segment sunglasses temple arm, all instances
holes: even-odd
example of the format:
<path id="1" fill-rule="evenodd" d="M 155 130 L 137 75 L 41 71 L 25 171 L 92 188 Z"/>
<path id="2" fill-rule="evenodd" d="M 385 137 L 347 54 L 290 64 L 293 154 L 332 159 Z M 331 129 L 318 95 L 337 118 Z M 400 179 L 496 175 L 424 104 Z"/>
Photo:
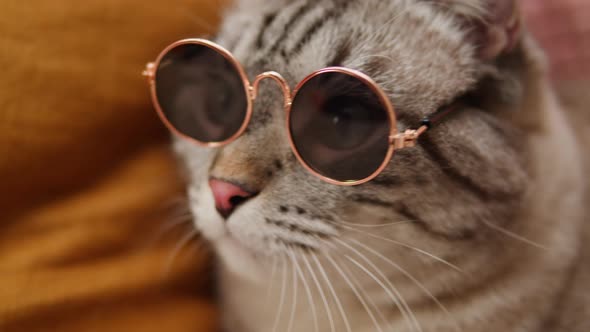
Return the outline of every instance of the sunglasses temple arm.
<path id="1" fill-rule="evenodd" d="M 395 149 L 401 149 L 415 147 L 417 143 L 418 138 L 427 131 L 438 124 L 451 113 L 457 109 L 457 105 L 451 105 L 442 108 L 424 118 L 421 122 L 421 126 L 417 129 L 410 129 L 405 131 L 404 133 L 398 134 L 392 137 L 391 142 Z"/>
<path id="2" fill-rule="evenodd" d="M 448 106 L 440 108 L 440 109 L 424 118 L 421 122 L 421 125 L 427 127 L 425 128 L 430 129 L 433 127 L 437 125 L 445 119 L 449 114 L 453 112 L 457 109 L 457 104 L 453 104 Z"/>

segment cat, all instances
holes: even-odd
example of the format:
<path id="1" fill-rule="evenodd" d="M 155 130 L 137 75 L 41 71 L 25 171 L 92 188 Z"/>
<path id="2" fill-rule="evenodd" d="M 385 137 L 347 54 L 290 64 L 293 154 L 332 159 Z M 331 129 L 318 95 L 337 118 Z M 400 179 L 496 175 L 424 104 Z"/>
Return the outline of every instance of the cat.
<path id="1" fill-rule="evenodd" d="M 307 331 L 367 331 L 590 332 L 589 251 L 589 227 L 584 221 L 584 193 L 586 185 L 580 147 L 550 85 L 543 55 L 521 21 L 516 0 L 238 0 L 227 12 L 215 41 L 229 50 L 245 68 L 250 78 L 269 70 L 280 72 L 292 86 L 314 71 L 329 66 L 343 66 L 367 73 L 386 91 L 397 112 L 399 129 L 415 128 L 422 117 L 458 99 L 462 108 L 420 139 L 416 148 L 399 151 L 381 175 L 366 184 L 349 188 L 326 183 L 310 174 L 298 163 L 289 146 L 282 103 L 284 97 L 277 85 L 269 80 L 263 80 L 247 132 L 232 144 L 214 149 L 200 147 L 180 138 L 173 145 L 187 172 L 189 202 L 195 225 L 214 248 L 218 259 L 219 298 L 224 331 L 236 332 Z M 257 193 L 249 198 L 229 197 L 233 210 L 223 216 L 217 210 L 209 179 Z"/>

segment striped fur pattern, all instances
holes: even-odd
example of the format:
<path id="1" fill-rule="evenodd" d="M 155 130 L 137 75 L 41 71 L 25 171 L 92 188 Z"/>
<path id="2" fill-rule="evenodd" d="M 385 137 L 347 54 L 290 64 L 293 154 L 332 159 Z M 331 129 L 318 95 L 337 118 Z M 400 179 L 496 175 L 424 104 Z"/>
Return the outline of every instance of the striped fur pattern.
<path id="1" fill-rule="evenodd" d="M 576 143 L 545 78 L 543 58 L 525 31 L 514 48 L 491 47 L 500 51 L 491 58 L 481 56 L 480 49 L 489 43 L 508 40 L 497 33 L 504 31 L 492 14 L 495 7 L 514 8 L 512 1 L 502 0 L 492 5 L 479 1 L 459 0 L 437 1 L 415 0 L 241 0 L 228 13 L 216 41 L 233 52 L 251 77 L 268 70 L 278 71 L 293 85 L 315 70 L 334 65 L 356 68 L 372 76 L 387 92 L 399 116 L 399 130 L 416 126 L 421 117 L 454 100 L 471 96 L 459 112 L 424 137 L 417 148 L 399 152 L 381 176 L 366 185 L 349 188 L 327 184 L 309 174 L 297 162 L 288 144 L 281 94 L 274 83 L 263 82 L 247 134 L 228 146 L 214 150 L 196 147 L 178 139 L 174 145 L 189 174 L 188 191 L 196 225 L 215 248 L 219 258 L 220 298 L 227 332 L 312 331 L 377 331 L 424 332 L 567 331 L 545 328 L 547 321 L 559 320 L 559 298 L 578 261 L 581 238 L 582 171 Z M 238 209 L 226 222 L 217 214 L 207 180 L 211 176 L 237 182 L 261 193 Z M 589 331 L 587 324 L 578 328 L 568 332 Z"/>

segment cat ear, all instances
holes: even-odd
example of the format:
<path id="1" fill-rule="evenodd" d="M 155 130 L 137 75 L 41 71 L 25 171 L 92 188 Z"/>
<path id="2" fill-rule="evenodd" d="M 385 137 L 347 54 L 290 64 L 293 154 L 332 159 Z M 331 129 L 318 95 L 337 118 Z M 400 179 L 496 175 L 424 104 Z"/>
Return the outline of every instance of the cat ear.
<path id="1" fill-rule="evenodd" d="M 485 60 L 494 58 L 503 53 L 509 52 L 515 48 L 520 40 L 522 31 L 521 29 L 522 19 L 519 4 L 517 0 L 488 0 L 488 14 L 480 24 L 482 24 L 479 39 L 480 44 L 479 54 Z"/>
<path id="2" fill-rule="evenodd" d="M 442 0 L 461 17 L 469 30 L 469 39 L 474 42 L 478 48 L 478 55 L 484 60 L 490 60 L 495 58 L 502 54 L 509 52 L 516 47 L 521 38 L 522 28 L 522 20 L 520 8 L 518 0 Z"/>

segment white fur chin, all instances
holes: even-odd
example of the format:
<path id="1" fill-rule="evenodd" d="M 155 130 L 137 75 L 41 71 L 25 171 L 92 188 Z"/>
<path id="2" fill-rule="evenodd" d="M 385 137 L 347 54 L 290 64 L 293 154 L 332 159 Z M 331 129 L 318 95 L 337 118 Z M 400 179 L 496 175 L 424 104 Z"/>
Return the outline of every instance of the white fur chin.
<path id="1" fill-rule="evenodd" d="M 253 282 L 261 280 L 263 276 L 259 267 L 260 263 L 249 249 L 244 246 L 236 240 L 228 236 L 215 242 L 216 248 L 222 263 L 227 271 L 245 278 Z"/>

